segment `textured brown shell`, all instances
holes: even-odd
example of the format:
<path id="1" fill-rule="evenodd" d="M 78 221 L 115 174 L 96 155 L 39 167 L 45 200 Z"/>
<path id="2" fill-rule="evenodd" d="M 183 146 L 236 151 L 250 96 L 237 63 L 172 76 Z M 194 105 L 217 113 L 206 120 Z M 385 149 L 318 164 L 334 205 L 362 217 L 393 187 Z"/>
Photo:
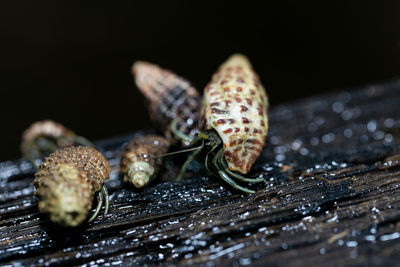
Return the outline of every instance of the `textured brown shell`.
<path id="1" fill-rule="evenodd" d="M 39 200 L 38 205 L 39 211 L 49 215 L 52 222 L 56 223 L 63 226 L 72 227 L 79 225 L 85 220 L 92 206 L 94 192 L 93 187 L 88 181 L 87 173 L 76 168 L 75 166 L 66 164 L 60 164 L 48 168 L 44 171 L 38 172 L 37 176 L 34 182 L 36 189 L 35 193 Z"/>
<path id="2" fill-rule="evenodd" d="M 36 194 L 39 200 L 38 208 L 40 212 L 48 214 L 53 222 L 63 226 L 72 227 L 79 225 L 86 219 L 92 204 L 94 193 L 100 190 L 105 180 L 108 179 L 111 172 L 111 168 L 108 162 L 100 152 L 93 148 L 87 147 L 68 147 L 50 154 L 41 164 L 33 182 L 36 188 Z"/>
<path id="3" fill-rule="evenodd" d="M 169 145 L 168 140 L 163 137 L 154 135 L 147 135 L 134 138 L 127 144 L 124 150 L 121 161 L 121 172 L 126 175 L 128 171 L 131 164 L 139 162 L 145 162 L 149 164 L 152 170 L 144 170 L 149 173 L 150 178 L 153 179 L 156 175 L 162 163 L 162 158 L 152 158 L 158 156 L 164 154 L 168 151 Z M 130 180 L 125 176 L 124 180 L 127 181 Z"/>
<path id="4" fill-rule="evenodd" d="M 202 128 L 206 130 L 213 129 L 217 131 L 223 142 L 225 158 L 228 164 L 230 169 L 245 174 L 249 172 L 251 167 L 261 152 L 264 145 L 268 130 L 268 118 L 267 114 L 268 106 L 268 101 L 266 93 L 259 80 L 258 76 L 253 70 L 250 63 L 244 55 L 235 54 L 226 61 L 213 76 L 211 82 L 205 87 L 202 108 Z"/>
<path id="5" fill-rule="evenodd" d="M 86 173 L 87 178 L 88 182 L 92 185 L 95 192 L 100 190 L 105 180 L 108 179 L 111 172 L 111 168 L 109 163 L 100 152 L 93 148 L 79 146 L 81 147 L 69 147 L 62 149 L 50 154 L 41 164 L 38 171 L 35 177 L 39 177 L 46 174 L 49 169 L 55 166 L 62 164 L 70 165 L 74 166 L 79 170 Z"/>
<path id="6" fill-rule="evenodd" d="M 75 135 L 74 132 L 67 128 L 61 124 L 50 120 L 39 121 L 35 122 L 28 127 L 24 132 L 22 136 L 22 140 L 21 149 L 22 153 L 25 154 L 29 148 L 31 142 L 40 137 L 48 137 L 52 138 L 67 137 L 71 137 Z"/>
<path id="7" fill-rule="evenodd" d="M 137 87 L 142 92 L 149 103 L 148 107 L 151 119 L 161 131 L 163 131 L 171 143 L 181 142 L 181 140 L 175 139 L 171 131 L 170 125 L 173 119 L 179 118 L 177 126 L 178 130 L 192 137 L 196 135 L 198 127 L 199 113 L 201 101 L 198 91 L 186 80 L 180 77 L 168 70 L 163 69 L 156 65 L 145 62 L 136 62 L 132 67 L 132 72 L 134 76 Z M 190 144 L 182 142 L 185 146 Z"/>

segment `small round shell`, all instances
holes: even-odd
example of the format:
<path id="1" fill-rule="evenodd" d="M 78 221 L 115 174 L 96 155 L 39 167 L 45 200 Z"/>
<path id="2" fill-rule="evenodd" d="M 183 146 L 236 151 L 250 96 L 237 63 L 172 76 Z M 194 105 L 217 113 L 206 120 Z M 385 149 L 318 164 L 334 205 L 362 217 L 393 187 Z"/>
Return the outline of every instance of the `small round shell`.
<path id="1" fill-rule="evenodd" d="M 136 188 L 142 188 L 155 178 L 162 163 L 162 158 L 153 158 L 166 153 L 169 147 L 169 142 L 161 136 L 149 135 L 135 138 L 130 141 L 125 148 L 121 161 L 121 171 L 124 175 L 124 181 L 132 183 Z"/>
<path id="2" fill-rule="evenodd" d="M 41 164 L 38 171 L 35 175 L 34 184 L 36 188 L 36 194 L 39 200 L 39 211 L 50 215 L 50 219 L 54 222 L 64 226 L 77 226 L 85 220 L 92 205 L 94 193 L 100 190 L 105 180 L 108 179 L 111 172 L 111 168 L 108 162 L 101 153 L 93 148 L 85 147 L 68 147 L 50 154 Z"/>
<path id="3" fill-rule="evenodd" d="M 196 135 L 198 127 L 199 112 L 201 100 L 198 92 L 188 81 L 168 70 L 163 69 L 156 65 L 145 62 L 136 62 L 132 67 L 132 72 L 135 78 L 136 85 L 144 95 L 149 103 L 148 107 L 151 119 L 172 143 L 180 142 L 182 141 L 174 137 L 171 131 L 171 122 L 178 117 L 177 129 L 192 138 Z M 187 142 L 181 142 L 186 146 L 190 144 Z"/>
<path id="4" fill-rule="evenodd" d="M 211 82 L 205 87 L 202 109 L 202 127 L 206 130 L 215 129 L 223 142 L 225 158 L 230 169 L 244 174 L 248 173 L 252 165 L 261 152 L 264 145 L 268 130 L 268 119 L 267 115 L 268 105 L 268 100 L 264 89 L 261 84 L 257 75 L 253 70 L 249 61 L 245 56 L 239 54 L 235 54 L 226 61 L 213 76 Z"/>

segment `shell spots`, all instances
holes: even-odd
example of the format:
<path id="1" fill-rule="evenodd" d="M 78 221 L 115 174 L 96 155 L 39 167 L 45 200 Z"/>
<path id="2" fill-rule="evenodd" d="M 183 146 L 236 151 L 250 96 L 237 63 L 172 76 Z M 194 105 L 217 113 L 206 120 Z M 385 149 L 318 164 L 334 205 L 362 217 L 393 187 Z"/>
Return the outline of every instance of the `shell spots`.
<path id="1" fill-rule="evenodd" d="M 209 130 L 214 129 L 218 134 L 224 145 L 225 153 L 224 155 L 230 169 L 244 174 L 248 172 L 255 159 L 261 151 L 264 144 L 268 128 L 267 122 L 268 122 L 266 111 L 268 107 L 266 94 L 251 66 L 247 58 L 241 55 L 234 55 L 221 65 L 209 84 L 215 91 L 204 92 L 203 109 L 205 121 L 204 130 Z M 222 112 L 210 111 L 213 108 L 219 108 L 223 106 Z M 247 152 L 248 154 L 242 156 L 242 152 Z M 217 106 L 211 103 L 221 103 Z M 247 149 L 253 151 L 251 154 Z M 229 123 L 230 127 L 225 127 Z M 220 123 L 223 119 L 224 124 Z M 253 152 L 257 154 L 254 157 Z M 219 94 L 212 94 L 218 92 Z M 231 119 L 235 121 L 230 122 Z"/>
<path id="2" fill-rule="evenodd" d="M 212 96 L 216 96 L 220 94 L 219 92 L 213 92 L 209 94 Z"/>
<path id="3" fill-rule="evenodd" d="M 247 141 L 245 142 L 252 144 L 257 144 L 261 145 L 261 142 L 257 139 L 247 139 Z"/>
<path id="4" fill-rule="evenodd" d="M 212 107 L 216 107 L 220 105 L 220 103 L 218 102 L 213 102 L 215 103 L 211 103 L 210 106 Z"/>
<path id="5" fill-rule="evenodd" d="M 215 108 L 211 108 L 211 113 L 222 114 L 227 114 L 228 112 L 227 111 Z"/>
<path id="6" fill-rule="evenodd" d="M 244 112 L 248 111 L 248 108 L 245 106 L 241 105 L 240 108 L 240 112 Z"/>
<path id="7" fill-rule="evenodd" d="M 243 138 L 239 137 L 235 137 L 234 139 L 230 140 L 229 145 L 230 147 L 244 143 L 245 140 Z M 234 151 L 236 152 L 242 149 L 241 148 L 240 146 L 238 147 L 234 147 L 234 148 L 233 152 Z M 235 149 L 239 149 L 237 150 L 235 150 Z"/>
<path id="8" fill-rule="evenodd" d="M 249 124 L 250 122 L 250 120 L 248 118 L 244 117 L 242 117 L 242 123 L 245 124 Z"/>

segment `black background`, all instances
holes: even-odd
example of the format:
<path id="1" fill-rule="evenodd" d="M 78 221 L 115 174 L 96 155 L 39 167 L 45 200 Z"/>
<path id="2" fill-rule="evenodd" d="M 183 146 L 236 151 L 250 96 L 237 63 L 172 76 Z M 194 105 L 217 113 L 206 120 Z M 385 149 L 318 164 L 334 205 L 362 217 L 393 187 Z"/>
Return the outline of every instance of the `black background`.
<path id="1" fill-rule="evenodd" d="M 0 78 L 1 100 L 0 109 L 2 121 L 0 139 L 0 161 L 19 157 L 19 144 L 22 131 L 34 121 L 49 118 L 59 121 L 79 134 L 94 139 L 109 137 L 151 127 L 143 101 L 135 87 L 130 72 L 130 65 L 137 60 L 145 60 L 156 63 L 189 79 L 201 91 L 219 65 L 232 53 L 241 52 L 248 55 L 266 88 L 272 105 L 338 88 L 347 88 L 394 79 L 400 72 L 400 1 L 370 4 L 364 1 L 312 1 L 278 1 L 274 5 L 249 0 L 240 2 L 226 1 L 121 1 L 97 2 L 75 1 L 3 1 L 0 5 Z"/>

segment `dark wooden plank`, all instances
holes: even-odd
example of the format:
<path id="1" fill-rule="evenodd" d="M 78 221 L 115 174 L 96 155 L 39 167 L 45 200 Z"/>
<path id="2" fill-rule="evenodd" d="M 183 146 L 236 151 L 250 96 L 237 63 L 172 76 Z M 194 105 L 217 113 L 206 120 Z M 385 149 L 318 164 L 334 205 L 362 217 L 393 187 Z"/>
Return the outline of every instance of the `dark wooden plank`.
<path id="1" fill-rule="evenodd" d="M 189 265 L 195 264 L 211 266 L 223 264 L 240 265 L 335 265 L 397 265 L 400 260 L 400 82 L 336 92 L 274 107 L 270 111 L 270 133 L 263 153 L 252 170 L 251 176 L 264 176 L 265 184 L 255 186 L 256 194 L 244 195 L 232 190 L 216 178 L 206 176 L 199 164 L 192 164 L 187 179 L 182 182 L 172 181 L 180 162 L 176 162 L 164 173 L 163 178 L 144 190 L 136 190 L 122 183 L 118 173 L 118 164 L 122 146 L 132 135 L 100 141 L 96 144 L 106 155 L 113 167 L 112 177 L 107 183 L 111 196 L 111 214 L 101 216 L 92 223 L 77 229 L 60 230 L 38 213 L 32 187 L 33 172 L 30 165 L 24 160 L 0 162 L 0 260 L 3 265 L 45 265 L 55 263 L 74 265 L 164 264 Z"/>

